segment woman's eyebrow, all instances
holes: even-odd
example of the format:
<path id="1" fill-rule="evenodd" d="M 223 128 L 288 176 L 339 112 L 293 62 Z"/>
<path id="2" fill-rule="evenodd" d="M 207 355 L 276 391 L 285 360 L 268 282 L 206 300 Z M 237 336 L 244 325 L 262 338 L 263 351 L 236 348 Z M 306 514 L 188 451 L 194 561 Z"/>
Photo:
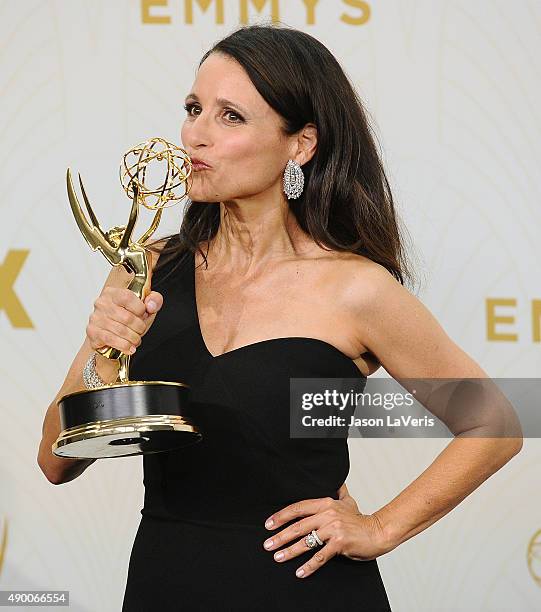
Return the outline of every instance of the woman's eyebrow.
<path id="1" fill-rule="evenodd" d="M 223 106 L 234 106 L 243 112 L 248 112 L 243 107 L 243 106 L 237 103 L 224 98 L 217 98 L 216 101 L 219 104 Z M 196 94 L 192 92 L 186 96 L 186 100 L 190 99 L 190 98 L 195 100 L 199 102 L 199 98 Z"/>

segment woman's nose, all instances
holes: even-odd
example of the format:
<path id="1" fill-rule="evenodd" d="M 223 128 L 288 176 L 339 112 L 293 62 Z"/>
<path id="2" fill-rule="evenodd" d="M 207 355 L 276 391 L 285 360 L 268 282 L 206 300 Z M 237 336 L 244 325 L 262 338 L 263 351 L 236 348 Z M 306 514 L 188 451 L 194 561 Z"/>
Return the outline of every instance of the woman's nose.
<path id="1" fill-rule="evenodd" d="M 182 131 L 184 144 L 193 149 L 203 146 L 208 146 L 211 142 L 212 137 L 209 123 L 209 119 L 205 114 L 201 114 L 189 121 L 185 121 Z"/>

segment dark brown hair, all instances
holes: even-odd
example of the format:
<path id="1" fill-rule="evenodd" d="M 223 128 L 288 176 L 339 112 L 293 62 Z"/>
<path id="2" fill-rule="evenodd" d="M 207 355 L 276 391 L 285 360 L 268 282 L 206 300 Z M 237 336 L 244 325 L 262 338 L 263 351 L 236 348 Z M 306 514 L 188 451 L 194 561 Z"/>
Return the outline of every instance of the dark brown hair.
<path id="1" fill-rule="evenodd" d="M 331 52 L 319 41 L 307 33 L 279 24 L 241 27 L 214 45 L 201 59 L 199 67 L 211 53 L 220 53 L 235 59 L 245 70 L 260 95 L 283 119 L 283 130 L 288 135 L 296 133 L 308 123 L 316 124 L 318 136 L 317 149 L 311 160 L 302 167 L 305 177 L 305 188 L 300 198 L 288 202 L 299 225 L 320 247 L 360 254 L 382 265 L 401 283 L 413 278 L 406 260 L 403 242 L 390 188 L 362 102 L 345 72 Z M 186 202 L 179 234 L 160 239 L 170 241 L 170 246 L 160 249 L 162 255 L 155 270 L 188 250 L 194 253 L 198 251 L 206 258 L 200 247 L 201 242 L 209 242 L 217 232 L 220 221 L 219 203 L 190 202 L 189 198 Z"/>

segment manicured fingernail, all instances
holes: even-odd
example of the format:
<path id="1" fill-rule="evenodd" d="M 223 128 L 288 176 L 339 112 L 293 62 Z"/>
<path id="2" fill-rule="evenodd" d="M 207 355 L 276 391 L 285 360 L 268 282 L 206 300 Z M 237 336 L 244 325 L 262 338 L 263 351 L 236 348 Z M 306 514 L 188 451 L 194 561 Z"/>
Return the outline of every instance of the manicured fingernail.
<path id="1" fill-rule="evenodd" d="M 304 570 L 301 568 L 296 571 L 296 576 L 298 577 L 302 577 L 304 574 Z"/>
<path id="2" fill-rule="evenodd" d="M 134 346 L 132 346 L 129 351 L 130 354 L 134 354 L 136 351 L 136 347 Z"/>
<path id="3" fill-rule="evenodd" d="M 271 540 L 267 540 L 264 544 L 264 547 L 268 549 L 272 547 L 273 543 L 273 542 L 272 538 Z"/>
<path id="4" fill-rule="evenodd" d="M 268 519 L 265 523 L 265 527 L 268 529 L 273 528 L 271 527 L 275 524 L 274 523 L 273 519 Z"/>
<path id="5" fill-rule="evenodd" d="M 149 300 L 147 304 L 147 308 L 151 311 L 152 311 L 156 310 L 157 306 L 157 305 L 153 300 Z"/>
<path id="6" fill-rule="evenodd" d="M 278 552 L 274 555 L 274 559 L 277 560 L 279 560 L 283 558 L 284 557 L 284 553 L 282 552 Z"/>

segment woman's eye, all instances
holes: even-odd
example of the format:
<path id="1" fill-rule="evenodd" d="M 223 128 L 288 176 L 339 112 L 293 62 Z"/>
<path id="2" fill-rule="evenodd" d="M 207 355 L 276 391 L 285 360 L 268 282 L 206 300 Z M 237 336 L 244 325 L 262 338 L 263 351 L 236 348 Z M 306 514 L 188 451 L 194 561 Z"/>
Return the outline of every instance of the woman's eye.
<path id="1" fill-rule="evenodd" d="M 225 114 L 234 117 L 229 119 L 232 123 L 239 123 L 243 121 L 243 118 L 236 112 L 232 110 L 225 109 Z M 195 109 L 200 110 L 197 105 L 191 103 L 187 103 L 183 106 L 188 115 L 192 117 L 197 115 L 192 114 L 192 110 Z"/>
<path id="2" fill-rule="evenodd" d="M 230 110 L 226 110 L 226 114 L 231 115 L 232 115 L 237 118 L 237 120 L 233 120 L 234 123 L 238 123 L 242 121 L 243 120 L 241 116 L 237 113 L 234 111 Z"/>
<path id="3" fill-rule="evenodd" d="M 187 103 L 187 104 L 184 105 L 184 109 L 187 111 L 188 115 L 192 115 L 191 112 L 192 109 L 196 107 L 194 106 L 196 105 Z"/>

